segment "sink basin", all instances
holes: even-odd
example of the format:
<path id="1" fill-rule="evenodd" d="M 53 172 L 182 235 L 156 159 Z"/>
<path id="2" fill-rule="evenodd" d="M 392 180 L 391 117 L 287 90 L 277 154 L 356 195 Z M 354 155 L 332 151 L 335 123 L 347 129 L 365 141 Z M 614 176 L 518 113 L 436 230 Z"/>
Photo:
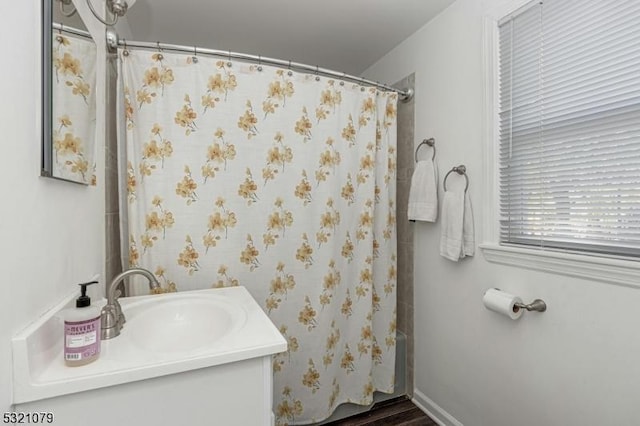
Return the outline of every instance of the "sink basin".
<path id="1" fill-rule="evenodd" d="M 144 350 L 156 353 L 176 353 L 187 352 L 191 353 L 207 347 L 243 326 L 246 321 L 246 312 L 231 299 L 223 296 L 212 294 L 195 296 L 187 294 L 174 293 L 149 297 L 140 302 L 131 304 L 123 308 L 126 320 L 122 333 L 128 335 L 134 345 Z"/>

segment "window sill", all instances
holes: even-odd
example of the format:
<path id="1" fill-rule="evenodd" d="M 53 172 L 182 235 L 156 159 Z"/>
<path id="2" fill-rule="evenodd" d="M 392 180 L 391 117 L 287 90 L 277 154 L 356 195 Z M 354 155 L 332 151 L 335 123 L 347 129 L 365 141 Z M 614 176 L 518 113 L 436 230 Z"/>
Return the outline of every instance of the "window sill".
<path id="1" fill-rule="evenodd" d="M 492 263 L 519 267 L 570 276 L 611 283 L 628 287 L 640 288 L 640 262 L 615 258 L 601 257 L 552 251 L 544 251 L 528 248 L 505 246 L 494 244 L 482 244 L 480 247 L 486 260 Z"/>

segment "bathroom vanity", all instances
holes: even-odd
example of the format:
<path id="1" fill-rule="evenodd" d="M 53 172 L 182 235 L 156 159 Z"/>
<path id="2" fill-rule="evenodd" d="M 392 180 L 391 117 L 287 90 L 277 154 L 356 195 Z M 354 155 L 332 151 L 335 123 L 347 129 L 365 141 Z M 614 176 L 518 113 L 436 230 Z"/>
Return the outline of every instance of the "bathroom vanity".
<path id="1" fill-rule="evenodd" d="M 127 321 L 119 337 L 103 341 L 100 359 L 88 365 L 74 368 L 65 366 L 62 354 L 63 329 L 61 312 L 74 299 L 72 295 L 13 339 L 14 365 L 14 403 L 16 412 L 52 412 L 55 419 L 54 424 L 73 426 L 152 425 L 156 426 L 184 424 L 191 425 L 257 426 L 273 424 L 272 405 L 272 355 L 286 350 L 286 341 L 243 286 L 120 299 Z"/>

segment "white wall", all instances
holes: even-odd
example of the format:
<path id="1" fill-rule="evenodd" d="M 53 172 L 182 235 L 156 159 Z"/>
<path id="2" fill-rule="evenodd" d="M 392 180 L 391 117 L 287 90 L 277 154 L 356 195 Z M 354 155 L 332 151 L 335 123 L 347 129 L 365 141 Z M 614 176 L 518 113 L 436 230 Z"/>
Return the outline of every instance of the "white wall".
<path id="1" fill-rule="evenodd" d="M 4 40 L 0 90 L 0 134 L 2 151 L 0 161 L 0 412 L 8 411 L 11 403 L 11 354 L 10 339 L 19 330 L 76 288 L 75 284 L 89 278 L 96 273 L 103 274 L 104 222 L 103 149 L 98 149 L 98 187 L 89 187 L 39 177 L 41 132 L 40 115 L 40 0 L 25 0 L 12 3 L 5 14 L 6 18 L 0 27 L 0 40 Z M 103 134 L 104 122 L 98 119 L 98 134 Z M 98 74 L 98 82 L 105 78 Z M 103 140 L 99 140 L 99 146 L 103 147 Z"/>
<path id="2" fill-rule="evenodd" d="M 640 294 L 638 289 L 487 263 L 479 250 L 473 259 L 456 264 L 438 256 L 440 224 L 415 224 L 415 400 L 434 412 L 446 425 L 462 423 L 467 426 L 600 425 L 638 425 L 640 420 Z M 459 0 L 366 71 L 366 77 L 381 81 L 397 81 L 412 72 L 416 72 L 416 139 L 435 137 L 441 176 L 454 165 L 466 164 L 471 182 L 470 188 L 477 230 L 483 222 L 482 178 L 484 174 L 482 135 L 483 82 L 482 19 L 485 10 L 499 4 L 498 0 Z M 516 323 L 484 309 L 481 300 L 484 291 L 493 285 L 519 295 L 528 302 L 539 297 L 548 302 L 549 310 L 543 314 L 527 313 Z M 480 229 L 476 236 L 479 243 L 482 237 Z"/>

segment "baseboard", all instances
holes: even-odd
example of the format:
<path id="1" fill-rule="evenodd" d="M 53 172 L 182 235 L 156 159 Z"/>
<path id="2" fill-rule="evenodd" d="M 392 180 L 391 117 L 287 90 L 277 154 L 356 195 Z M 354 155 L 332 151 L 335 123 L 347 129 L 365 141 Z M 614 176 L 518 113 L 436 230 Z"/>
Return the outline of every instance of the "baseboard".
<path id="1" fill-rule="evenodd" d="M 418 390 L 414 388 L 414 392 L 412 402 L 433 419 L 437 423 L 441 426 L 465 426 L 457 420 L 451 415 L 433 401 Z"/>

